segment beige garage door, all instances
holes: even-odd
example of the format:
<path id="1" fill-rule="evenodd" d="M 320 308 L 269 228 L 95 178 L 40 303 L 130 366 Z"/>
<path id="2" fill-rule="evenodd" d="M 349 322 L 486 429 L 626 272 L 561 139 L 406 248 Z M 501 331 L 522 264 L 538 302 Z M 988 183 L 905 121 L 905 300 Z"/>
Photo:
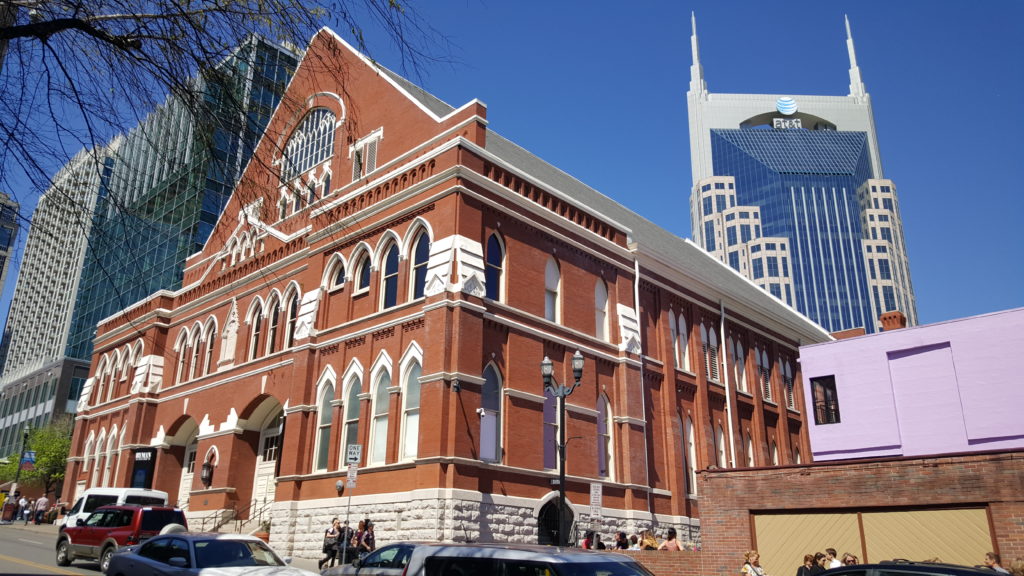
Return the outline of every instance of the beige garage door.
<path id="1" fill-rule="evenodd" d="M 858 555 L 862 562 L 875 562 L 897 558 L 920 560 L 938 558 L 944 562 L 970 565 L 981 564 L 985 553 L 995 548 L 990 532 L 987 510 L 983 508 L 941 510 L 852 512 L 832 514 L 817 513 L 797 514 L 754 514 L 755 544 L 762 557 L 761 562 L 767 573 L 776 576 L 794 573 L 801 563 L 804 554 L 817 552 L 833 546 L 841 556 L 845 551 Z"/>
<path id="2" fill-rule="evenodd" d="M 872 561 L 900 558 L 919 560 L 938 558 L 944 562 L 969 565 L 982 564 L 985 553 L 994 549 L 989 529 L 988 517 L 985 509 L 957 509 L 949 510 L 882 512 L 862 513 L 866 547 Z"/>

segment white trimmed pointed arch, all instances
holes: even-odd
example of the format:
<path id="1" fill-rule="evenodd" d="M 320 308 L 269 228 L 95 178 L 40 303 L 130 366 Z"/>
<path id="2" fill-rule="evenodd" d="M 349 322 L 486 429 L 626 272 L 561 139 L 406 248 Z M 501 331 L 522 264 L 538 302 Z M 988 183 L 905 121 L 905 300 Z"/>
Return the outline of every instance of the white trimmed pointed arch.
<path id="1" fill-rule="evenodd" d="M 393 230 L 388 229 L 384 232 L 378 241 L 374 252 L 376 256 L 375 269 L 381 269 L 383 266 L 383 259 L 386 255 L 382 251 L 392 243 L 398 247 L 400 260 L 405 257 L 404 243 L 401 237 Z"/>
<path id="2" fill-rule="evenodd" d="M 284 327 L 283 344 L 282 349 L 288 349 L 294 346 L 294 342 L 302 296 L 302 290 L 300 285 L 292 279 L 285 288 L 282 304 L 282 317 L 285 323 Z"/>
<path id="3" fill-rule="evenodd" d="M 431 228 L 427 222 L 421 218 L 417 218 L 407 232 L 402 249 L 402 254 L 406 254 L 406 259 L 409 264 L 408 297 L 411 301 L 425 296 L 425 291 L 433 233 Z"/>
<path id="4" fill-rule="evenodd" d="M 420 378 L 422 374 L 423 356 L 423 350 L 414 340 L 407 348 L 400 361 L 401 387 L 401 419 L 399 459 L 404 460 L 414 460 L 418 454 L 419 433 L 420 425 Z"/>
<path id="5" fill-rule="evenodd" d="M 218 332 L 218 321 L 212 314 L 207 320 L 203 328 L 203 341 L 205 345 L 202 354 L 202 374 L 206 375 L 215 370 L 215 365 L 213 359 L 213 354 Z"/>
<path id="6" fill-rule="evenodd" d="M 421 217 L 416 217 L 407 229 L 403 240 L 400 246 L 403 254 L 410 256 L 414 247 L 414 243 L 421 232 L 425 232 L 432 241 L 435 236 L 432 227 L 428 221 Z"/>
<path id="7" fill-rule="evenodd" d="M 333 290 L 341 287 L 347 282 L 349 273 L 346 258 L 340 253 L 334 253 L 329 258 L 324 269 L 324 273 L 322 277 L 320 287 L 327 290 Z"/>
<path id="8" fill-rule="evenodd" d="M 101 428 L 99 433 L 96 438 L 96 442 L 93 447 L 93 453 L 94 457 L 92 470 L 90 474 L 89 486 L 92 487 L 100 486 L 101 472 L 103 464 L 105 447 L 107 435 L 105 428 Z"/>
<path id="9" fill-rule="evenodd" d="M 82 471 L 88 475 L 91 470 L 90 464 L 94 463 L 94 447 L 96 439 L 96 431 L 91 429 L 83 448 L 83 464 Z"/>
<path id="10" fill-rule="evenodd" d="M 484 382 L 481 394 L 480 435 L 480 456 L 481 460 L 492 462 L 501 462 L 502 455 L 503 428 L 502 424 L 503 408 L 503 377 L 499 366 L 492 361 L 487 364 L 483 371 Z"/>
<path id="11" fill-rule="evenodd" d="M 342 397 L 344 402 L 343 409 L 343 432 L 341 442 L 341 455 L 345 456 L 349 445 L 360 444 L 359 423 L 361 416 L 361 403 L 359 398 L 362 393 L 365 370 L 359 360 L 354 358 L 349 364 L 343 376 L 343 386 Z M 366 458 L 365 451 L 362 457 Z"/>
<path id="12" fill-rule="evenodd" d="M 370 373 L 371 414 L 368 464 L 385 464 L 387 457 L 390 396 L 389 388 L 393 385 L 392 370 L 393 362 L 387 352 L 382 350 L 375 361 Z"/>
<path id="13" fill-rule="evenodd" d="M 360 241 L 352 251 L 352 255 L 349 261 L 351 265 L 349 272 L 349 279 L 354 285 L 354 293 L 361 293 L 368 290 L 372 282 L 372 273 L 376 268 L 374 267 L 375 255 L 373 248 L 364 241 Z"/>
<path id="14" fill-rule="evenodd" d="M 602 393 L 598 395 L 597 408 L 597 431 L 596 429 L 598 464 L 598 475 L 605 478 L 613 479 L 615 470 L 614 455 L 615 451 L 614 422 L 611 403 L 606 394 Z"/>
<path id="15" fill-rule="evenodd" d="M 331 439 L 334 416 L 334 410 L 333 403 L 336 393 L 337 376 L 332 366 L 328 365 L 324 369 L 318 380 L 316 389 L 317 407 L 317 431 L 314 445 L 313 472 L 328 470 L 330 449 L 332 444 Z"/>

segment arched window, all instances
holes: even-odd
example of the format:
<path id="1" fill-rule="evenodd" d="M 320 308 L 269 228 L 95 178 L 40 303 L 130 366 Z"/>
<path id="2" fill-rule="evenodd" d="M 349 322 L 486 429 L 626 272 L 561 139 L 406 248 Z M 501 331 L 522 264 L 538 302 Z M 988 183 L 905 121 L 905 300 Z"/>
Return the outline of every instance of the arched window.
<path id="1" fill-rule="evenodd" d="M 597 279 L 595 286 L 594 295 L 595 301 L 595 336 L 601 340 L 607 341 L 609 336 L 608 323 L 608 289 L 603 279 Z"/>
<path id="2" fill-rule="evenodd" d="M 251 326 L 248 356 L 249 360 L 255 359 L 258 355 L 260 342 L 262 333 L 263 311 L 261 303 L 257 303 L 254 307 L 251 317 Z"/>
<path id="3" fill-rule="evenodd" d="M 398 284 L 399 258 L 399 250 L 396 244 L 391 244 L 389 248 L 385 251 L 385 256 L 383 264 L 384 274 L 382 280 L 382 297 L 383 309 L 393 307 L 397 304 Z"/>
<path id="4" fill-rule="evenodd" d="M 389 402 L 389 394 L 388 389 L 391 385 L 391 376 L 387 370 L 382 370 L 376 380 L 373 392 L 373 415 L 371 425 L 371 464 L 385 464 L 387 453 Z"/>
<path id="5" fill-rule="evenodd" d="M 344 262 L 339 259 L 336 264 L 336 267 L 333 274 L 333 279 L 331 283 L 331 288 L 339 288 L 344 286 L 346 279 L 346 271 Z"/>
<path id="6" fill-rule="evenodd" d="M 603 394 L 598 398 L 597 409 L 597 434 L 598 476 L 609 478 L 612 474 L 613 465 L 612 461 L 613 457 L 612 430 L 612 416 L 608 400 Z"/>
<path id="7" fill-rule="evenodd" d="M 743 392 L 747 392 L 746 367 L 746 358 L 743 347 L 738 338 L 735 342 L 733 363 L 734 373 L 734 379 L 736 383 L 737 389 Z"/>
<path id="8" fill-rule="evenodd" d="M 190 347 L 191 349 L 189 376 L 190 380 L 202 375 L 202 370 L 201 355 L 204 344 L 201 327 L 197 325 L 194 327 L 195 333 Z"/>
<path id="9" fill-rule="evenodd" d="M 683 370 L 692 371 L 690 362 L 689 349 L 689 340 L 690 336 L 689 327 L 684 316 L 681 312 L 678 317 L 677 328 L 679 336 L 678 347 L 677 353 L 680 359 L 680 366 Z"/>
<path id="10" fill-rule="evenodd" d="M 356 290 L 358 291 L 367 290 L 370 285 L 371 271 L 372 267 L 370 259 L 368 255 L 364 255 L 361 260 L 357 268 L 356 285 Z"/>
<path id="11" fill-rule="evenodd" d="M 779 465 L 779 462 L 777 445 L 774 439 L 772 439 L 770 447 L 770 453 L 772 465 L 777 466 Z"/>
<path id="12" fill-rule="evenodd" d="M 725 468 L 727 463 L 726 440 L 724 431 L 722 425 L 718 424 L 716 432 L 717 456 L 717 463 L 720 468 Z"/>
<path id="13" fill-rule="evenodd" d="M 707 331 L 703 322 L 701 325 L 701 336 L 705 367 L 705 375 L 709 380 L 719 382 L 718 340 L 714 329 Z"/>
<path id="14" fill-rule="evenodd" d="M 746 434 L 746 444 L 745 442 L 747 463 L 748 467 L 754 467 L 755 464 L 753 442 L 749 429 Z"/>
<path id="15" fill-rule="evenodd" d="M 801 459 L 801 455 L 800 451 L 798 447 L 794 447 L 794 455 L 793 459 L 795 464 L 800 464 L 802 463 Z"/>
<path id="16" fill-rule="evenodd" d="M 334 395 L 334 387 L 332 383 L 328 382 L 323 387 L 318 404 L 318 422 L 315 455 L 315 471 L 322 471 L 327 469 L 329 456 L 331 428 L 333 419 L 333 410 L 331 405 Z"/>
<path id="17" fill-rule="evenodd" d="M 759 377 L 759 381 L 764 401 L 773 402 L 772 391 L 770 379 L 771 373 L 771 365 L 768 359 L 767 353 L 763 350 L 755 348 L 755 356 L 757 363 Z"/>
<path id="18" fill-rule="evenodd" d="M 345 402 L 345 414 L 344 435 L 343 442 L 344 450 L 343 454 L 347 454 L 348 446 L 355 444 L 359 444 L 358 428 L 360 413 L 360 403 L 359 396 L 362 386 L 360 377 L 353 375 L 349 380 L 347 387 L 347 394 Z"/>
<path id="19" fill-rule="evenodd" d="M 681 367 L 680 362 L 679 351 L 678 334 L 674 312 L 670 309 L 668 313 L 668 320 L 670 335 L 670 344 L 672 348 L 673 366 L 677 369 Z"/>
<path id="20" fill-rule="evenodd" d="M 213 355 L 217 332 L 216 325 L 212 322 L 210 322 L 207 327 L 206 336 L 204 337 L 206 346 L 203 373 L 208 375 L 213 367 Z"/>
<path id="21" fill-rule="evenodd" d="M 267 352 L 268 355 L 273 353 L 277 350 L 281 310 L 281 306 L 280 301 L 275 299 L 271 305 L 268 317 Z"/>
<path id="22" fill-rule="evenodd" d="M 501 390 L 502 384 L 500 376 L 493 365 L 488 365 L 483 373 L 484 381 L 481 398 L 480 431 L 480 456 L 482 460 L 494 462 L 501 461 Z"/>
<path id="23" fill-rule="evenodd" d="M 553 257 L 547 260 L 545 271 L 545 318 L 550 321 L 555 322 L 560 322 L 560 304 L 559 300 L 560 278 L 560 273 L 559 266 Z"/>
<path id="24" fill-rule="evenodd" d="M 420 402 L 420 385 L 421 367 L 419 363 L 414 361 L 406 370 L 404 377 L 404 381 L 402 397 L 403 401 L 403 417 L 402 426 L 403 438 L 401 456 L 403 460 L 415 459 L 418 452 L 418 445 Z"/>
<path id="25" fill-rule="evenodd" d="M 104 429 L 100 434 L 97 442 L 95 446 L 93 469 L 90 481 L 90 486 L 94 487 L 101 485 L 100 471 L 105 457 L 104 447 L 105 449 L 106 435 Z"/>
<path id="26" fill-rule="evenodd" d="M 503 246 L 498 234 L 494 233 L 488 238 L 485 268 L 486 297 L 493 300 L 501 301 L 503 289 L 502 285 L 503 277 L 504 251 Z"/>
<path id="27" fill-rule="evenodd" d="M 697 495 L 696 456 L 696 445 L 694 425 L 691 418 L 687 416 L 685 429 L 686 455 L 689 473 L 689 494 L 693 495 Z"/>
<path id="28" fill-rule="evenodd" d="M 412 262 L 412 298 L 417 299 L 424 296 L 430 250 L 430 238 L 424 230 L 419 235 L 413 247 Z"/>
<path id="29" fill-rule="evenodd" d="M 184 382 L 187 374 L 186 368 L 187 364 L 187 359 L 190 353 L 188 349 L 189 336 L 187 329 L 183 329 L 179 335 L 177 346 L 177 359 L 176 382 L 180 383 Z M 100 376 L 105 368 L 105 365 L 101 362 L 100 367 L 97 372 L 97 383 L 99 382 Z M 96 396 L 97 402 L 100 396 Z"/>
<path id="30" fill-rule="evenodd" d="M 334 154 L 335 114 L 326 108 L 315 108 L 309 112 L 289 138 L 283 155 L 281 172 L 283 185 L 289 183 L 294 179 L 316 166 L 327 160 Z"/>
<path id="31" fill-rule="evenodd" d="M 794 384 L 791 363 L 787 360 L 781 364 L 783 381 L 786 395 L 786 404 L 789 409 L 795 409 L 796 407 L 795 401 Z"/>
<path id="32" fill-rule="evenodd" d="M 296 325 L 299 311 L 299 298 L 297 293 L 293 293 L 288 302 L 287 314 L 286 337 L 285 348 L 290 348 L 294 346 Z"/>

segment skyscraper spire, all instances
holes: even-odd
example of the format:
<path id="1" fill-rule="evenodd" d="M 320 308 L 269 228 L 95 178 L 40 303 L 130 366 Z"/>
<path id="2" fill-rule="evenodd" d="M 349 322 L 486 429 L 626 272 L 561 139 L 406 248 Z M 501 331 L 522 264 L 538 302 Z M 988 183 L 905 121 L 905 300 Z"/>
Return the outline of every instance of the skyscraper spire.
<path id="1" fill-rule="evenodd" d="M 850 96 L 861 98 L 866 95 L 866 89 L 861 77 L 859 68 L 857 64 L 854 43 L 852 37 L 848 16 L 844 15 L 847 39 L 846 40 L 850 62 L 850 68 L 849 72 L 850 80 Z"/>
<path id="2" fill-rule="evenodd" d="M 691 28 L 692 26 L 691 41 L 692 58 L 691 73 L 690 92 L 697 94 L 705 93 L 707 89 L 703 76 L 703 70 L 699 58 L 699 52 L 695 16 L 694 12 L 691 12 Z"/>

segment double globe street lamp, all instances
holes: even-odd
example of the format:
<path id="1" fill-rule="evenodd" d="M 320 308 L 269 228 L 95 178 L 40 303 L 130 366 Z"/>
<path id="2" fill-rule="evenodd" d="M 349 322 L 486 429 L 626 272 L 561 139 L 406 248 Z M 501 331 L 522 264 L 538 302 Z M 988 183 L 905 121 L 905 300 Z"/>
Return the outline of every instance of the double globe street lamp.
<path id="1" fill-rule="evenodd" d="M 557 398 L 558 416 L 558 439 L 557 446 L 559 459 L 558 500 L 557 520 L 558 524 L 557 533 L 557 545 L 561 547 L 567 547 L 564 512 L 566 507 L 565 500 L 566 435 L 565 406 L 565 399 L 579 386 L 583 371 L 584 361 L 583 355 L 577 349 L 571 360 L 574 382 L 571 387 L 558 384 L 553 377 L 553 362 L 546 355 L 541 363 L 541 372 L 544 383 L 544 388 L 553 396 Z"/>

